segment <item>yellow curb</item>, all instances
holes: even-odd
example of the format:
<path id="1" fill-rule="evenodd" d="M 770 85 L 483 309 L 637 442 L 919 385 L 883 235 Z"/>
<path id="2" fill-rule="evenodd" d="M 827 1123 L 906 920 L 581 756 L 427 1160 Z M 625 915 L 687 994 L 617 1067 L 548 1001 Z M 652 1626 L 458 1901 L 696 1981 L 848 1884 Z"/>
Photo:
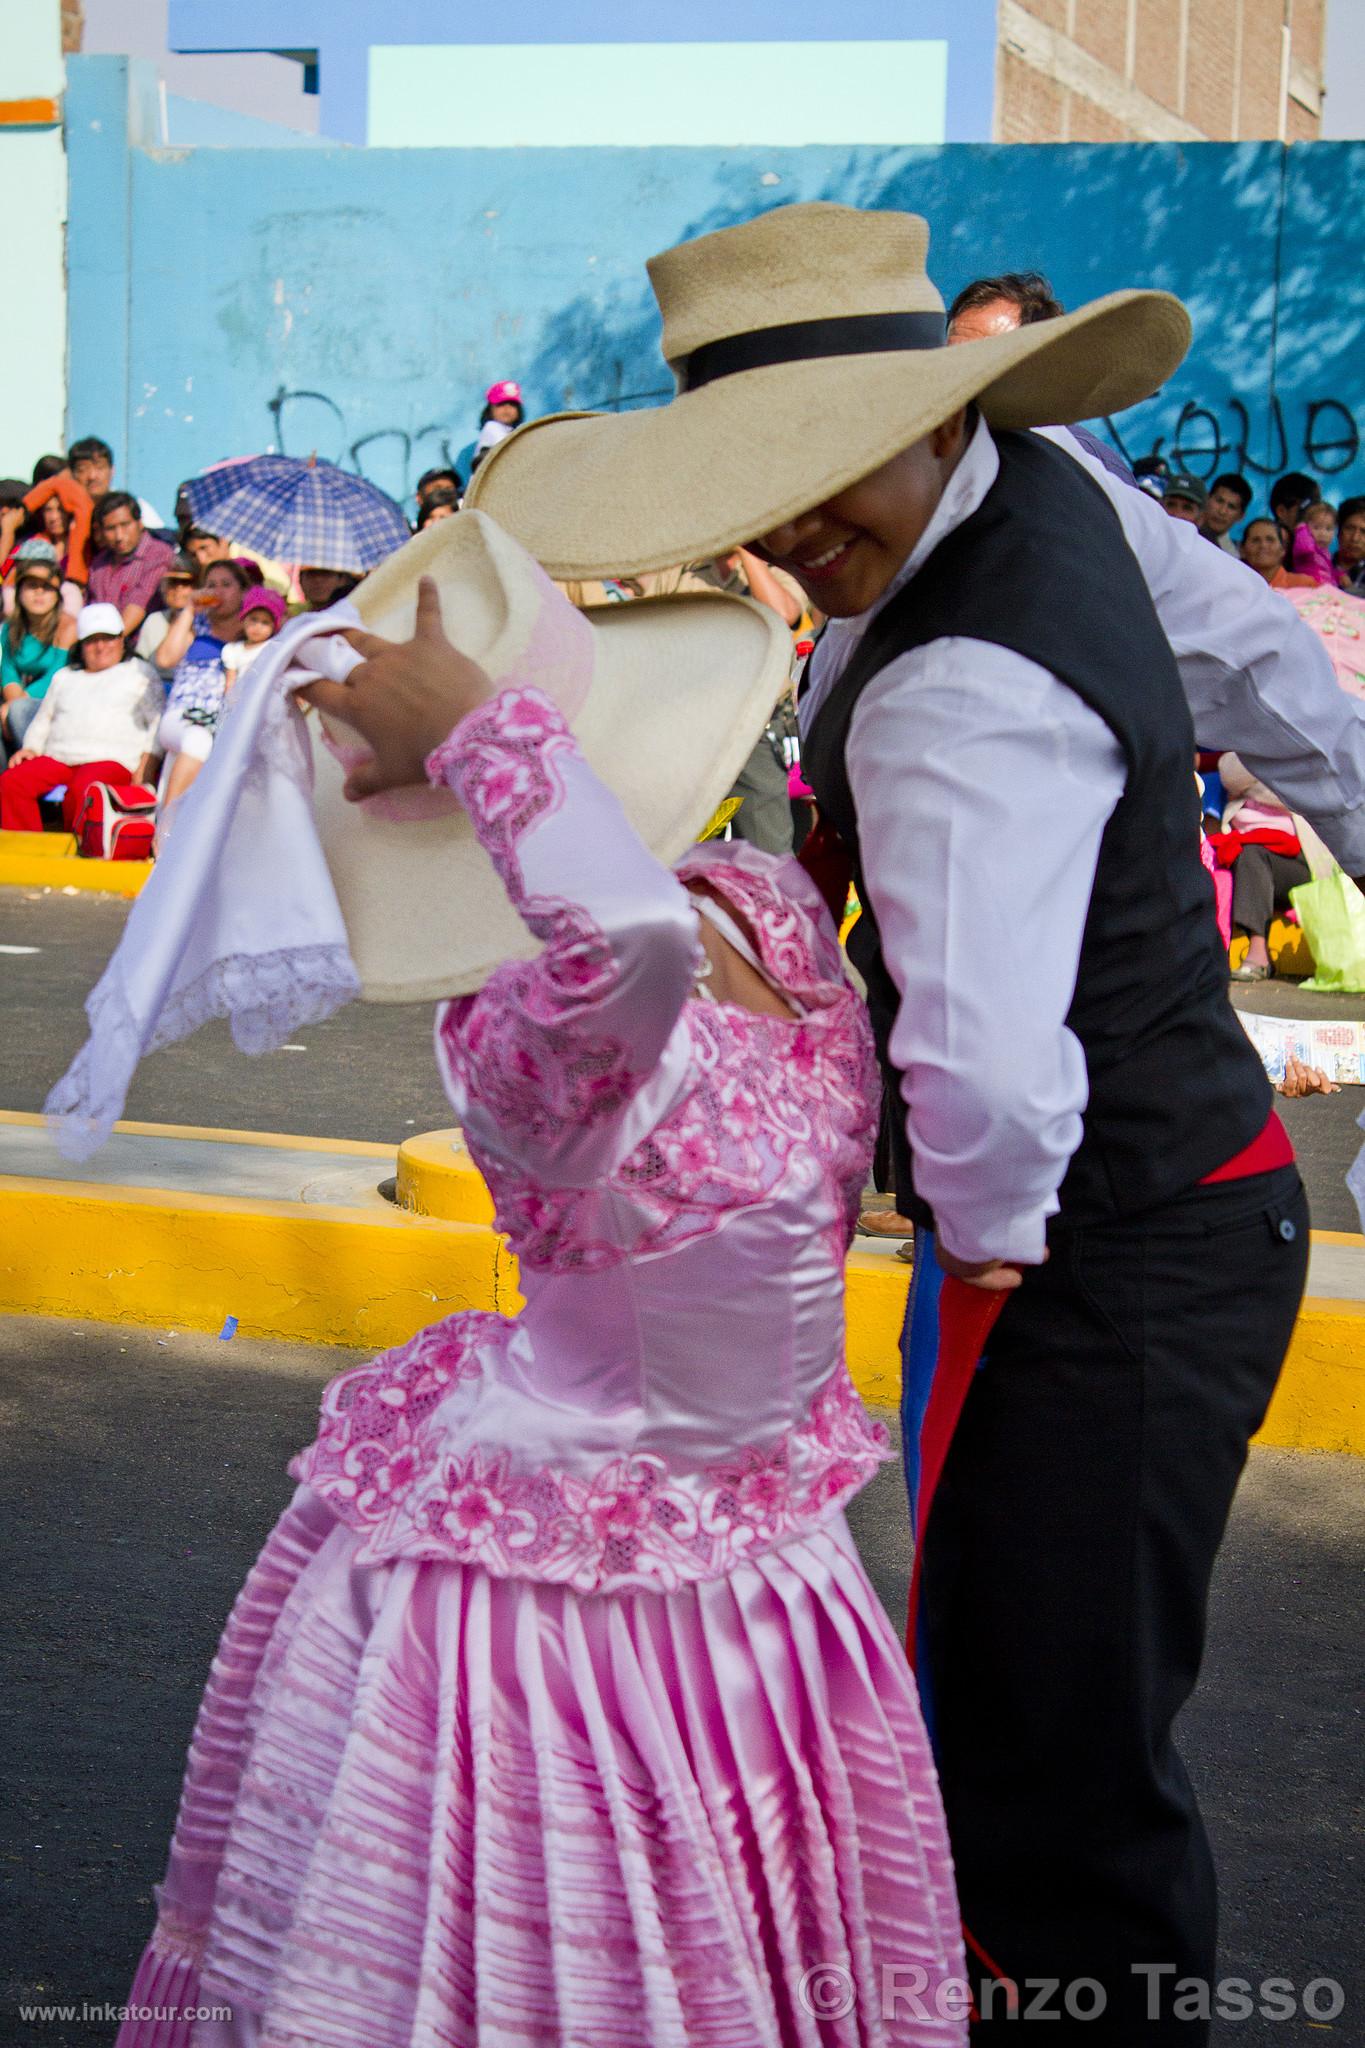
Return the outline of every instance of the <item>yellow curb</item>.
<path id="1" fill-rule="evenodd" d="M 491 1226 L 495 1213 L 486 1185 L 461 1141 L 458 1130 L 450 1129 L 416 1135 L 400 1143 L 397 1156 L 397 1199 L 401 1207 L 413 1213 L 442 1220 Z"/>
<path id="2" fill-rule="evenodd" d="M 0 831 L 0 886 L 72 888 L 82 892 L 108 893 L 128 897 L 137 896 L 152 872 L 153 862 L 90 860 L 77 856 L 75 836 L 66 833 Z"/>
<path id="3" fill-rule="evenodd" d="M 0 1175 L 0 1311 L 216 1331 L 232 1315 L 244 1336 L 378 1349 L 400 1343 L 440 1315 L 473 1308 L 513 1314 L 521 1306 L 515 1259 L 486 1223 L 332 1205 L 268 1201 Z M 1365 1456 L 1365 1303 L 1310 1298 L 1305 1301 L 1286 1365 L 1258 1443 Z M 870 1407 L 895 1407 L 899 1394 L 899 1334 L 909 1275 L 897 1262 L 854 1248 L 847 1260 L 847 1353 L 854 1384 Z M 457 1161 L 450 1177 L 465 1184 L 460 1199 L 476 1204 L 473 1169 Z M 334 1141 L 303 1141 L 323 1149 Z"/>

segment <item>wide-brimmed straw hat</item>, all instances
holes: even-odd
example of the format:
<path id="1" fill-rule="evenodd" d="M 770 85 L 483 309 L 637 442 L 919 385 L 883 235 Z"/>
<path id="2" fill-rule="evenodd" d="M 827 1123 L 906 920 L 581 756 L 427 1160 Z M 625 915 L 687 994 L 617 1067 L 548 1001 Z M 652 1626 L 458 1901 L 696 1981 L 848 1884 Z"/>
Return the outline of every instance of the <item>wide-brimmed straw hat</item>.
<path id="1" fill-rule="evenodd" d="M 613 415 L 559 413 L 523 426 L 484 459 L 466 500 L 496 518 L 556 576 L 571 578 L 644 571 L 705 558 L 757 537 L 850 486 L 975 399 L 990 424 L 1007 429 L 1064 423 L 1116 412 L 1152 394 L 1180 363 L 1190 343 L 1190 320 L 1179 300 L 1158 291 L 1123 291 L 1098 299 L 1063 317 L 978 341 L 946 347 L 942 299 L 925 272 L 929 226 L 916 215 L 815 203 L 789 206 L 677 246 L 648 264 L 663 321 L 663 352 L 677 379 L 678 395 L 665 406 Z"/>
<path id="2" fill-rule="evenodd" d="M 671 866 L 706 827 L 763 731 L 790 670 L 791 634 L 774 613 L 750 601 L 716 593 L 576 610 L 521 548 L 484 514 L 471 511 L 425 529 L 363 581 L 351 598 L 368 630 L 402 642 L 414 633 L 418 577 L 429 574 L 437 581 L 446 636 L 501 685 L 536 685 L 559 703 L 589 764 L 620 800 L 641 840 Z M 365 1000 L 412 1001 L 464 993 L 479 987 L 498 963 L 538 950 L 457 802 L 447 791 L 404 789 L 354 805 L 342 795 L 346 769 L 368 750 L 354 731 L 328 719 L 330 742 L 315 743 L 315 817 Z"/>

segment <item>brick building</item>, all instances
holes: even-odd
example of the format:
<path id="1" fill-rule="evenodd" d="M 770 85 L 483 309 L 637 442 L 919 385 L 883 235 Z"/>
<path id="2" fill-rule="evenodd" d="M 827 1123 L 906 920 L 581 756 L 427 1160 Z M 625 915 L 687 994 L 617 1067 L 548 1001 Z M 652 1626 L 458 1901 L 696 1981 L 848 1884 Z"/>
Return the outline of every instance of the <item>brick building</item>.
<path id="1" fill-rule="evenodd" d="M 1319 139 L 1321 124 L 1326 0 L 999 0 L 994 139 L 1003 142 L 1086 142 L 1281 139 L 1293 142 Z"/>

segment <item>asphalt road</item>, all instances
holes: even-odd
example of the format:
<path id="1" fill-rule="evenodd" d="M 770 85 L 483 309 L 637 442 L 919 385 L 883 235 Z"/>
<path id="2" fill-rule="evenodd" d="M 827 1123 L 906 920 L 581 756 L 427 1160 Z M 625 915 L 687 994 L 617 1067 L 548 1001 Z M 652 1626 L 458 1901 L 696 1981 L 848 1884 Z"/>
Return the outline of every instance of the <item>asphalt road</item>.
<path id="1" fill-rule="evenodd" d="M 0 1938 L 0 2048 L 89 2048 L 112 2041 L 113 2026 L 19 2022 L 19 2003 L 122 2003 L 152 1920 L 151 1885 L 161 1876 L 192 1722 L 219 1630 L 242 1579 L 292 1488 L 284 1462 L 312 1433 L 319 1389 L 353 1354 L 97 1325 L 0 1318 L 0 1408 L 6 1421 L 8 1498 L 0 1570 L 8 1611 L 0 1628 L 0 1685 L 9 1737 L 0 1748 L 0 1866 L 7 1909 Z M 1223 1872 L 1223 1973 L 1251 1980 L 1337 1978 L 1349 2002 L 1332 2030 L 1255 2019 L 1218 2029 L 1219 2048 L 1269 2048 L 1305 2039 L 1365 2042 L 1365 1984 L 1361 1980 L 1361 1569 L 1365 1559 L 1365 1461 L 1263 1451 L 1253 1455 L 1217 1578 L 1206 1676 L 1183 1732 Z M 850 1520 L 881 1597 L 900 1621 L 909 1562 L 900 1475 L 887 1469 L 855 1504 Z"/>
<path id="2" fill-rule="evenodd" d="M 149 1057 L 134 1079 L 126 1113 L 131 1119 L 397 1143 L 414 1130 L 442 1128 L 452 1117 L 438 1082 L 431 1047 L 432 1006 L 353 1006 L 299 1033 L 300 1051 L 281 1051 L 251 1060 L 236 1050 L 223 1023 L 206 1026 L 190 1040 Z M 0 1109 L 36 1111 L 85 1038 L 83 1003 L 118 939 L 129 906 L 120 899 L 0 888 L 0 946 L 32 946 L 33 953 L 0 955 L 0 1011 L 7 1022 L 0 1071 Z M 1348 1088 L 1336 1096 L 1281 1104 L 1309 1191 L 1317 1227 L 1358 1232 L 1361 1223 L 1343 1179 L 1362 1142 L 1355 1120 L 1365 1108 L 1365 1088 Z M 1365 1017 L 1365 999 L 1315 995 L 1278 981 L 1237 990 L 1238 1006 L 1280 1016 Z"/>

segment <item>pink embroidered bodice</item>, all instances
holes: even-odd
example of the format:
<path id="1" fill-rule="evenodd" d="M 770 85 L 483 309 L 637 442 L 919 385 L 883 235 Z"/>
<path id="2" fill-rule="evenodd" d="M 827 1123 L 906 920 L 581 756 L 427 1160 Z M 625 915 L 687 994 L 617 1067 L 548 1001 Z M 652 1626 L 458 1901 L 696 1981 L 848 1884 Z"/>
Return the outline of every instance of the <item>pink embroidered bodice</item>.
<path id="1" fill-rule="evenodd" d="M 499 969 L 479 993 L 441 1006 L 435 1040 L 445 1083 L 518 1260 L 526 1305 L 519 1317 L 458 1313 L 326 1388 L 318 1439 L 289 1466 L 363 1536 L 360 1559 L 445 1558 L 579 1588 L 663 1587 L 716 1575 L 827 1516 L 864 1483 L 888 1449 L 851 1387 L 843 1360 L 843 1263 L 869 1161 L 879 1084 L 863 1007 L 845 981 L 835 931 L 803 870 L 738 843 L 699 847 L 671 874 L 648 853 L 586 763 L 550 698 L 521 687 L 470 713 L 427 766 L 458 795 L 542 952 Z M 751 935 L 763 967 L 797 1014 L 776 1018 L 697 998 L 699 917 L 683 881 L 700 875 Z"/>

